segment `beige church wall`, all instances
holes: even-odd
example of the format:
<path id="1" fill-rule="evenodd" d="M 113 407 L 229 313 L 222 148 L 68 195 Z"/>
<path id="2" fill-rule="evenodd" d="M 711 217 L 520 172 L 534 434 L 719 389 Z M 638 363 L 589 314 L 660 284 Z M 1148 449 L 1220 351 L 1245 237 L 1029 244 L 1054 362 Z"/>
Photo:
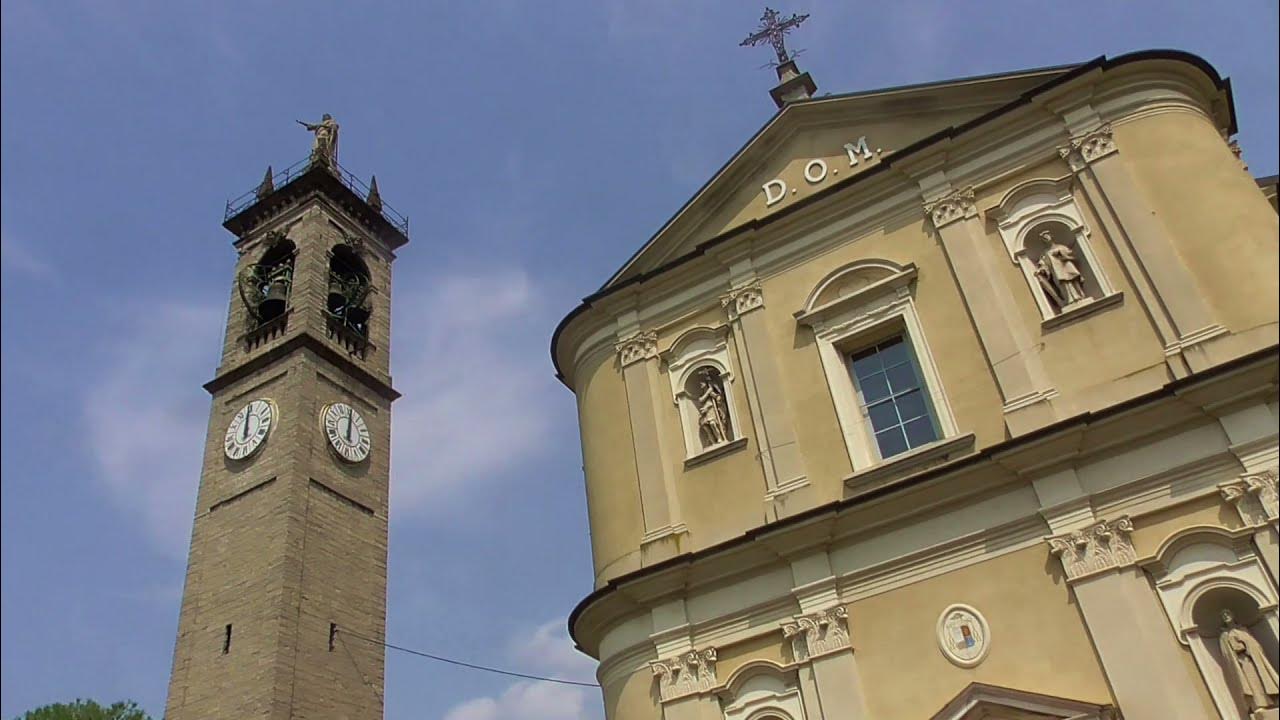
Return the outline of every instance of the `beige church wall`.
<path id="1" fill-rule="evenodd" d="M 748 528 L 761 524 L 764 518 L 765 485 L 757 459 L 759 449 L 753 436 L 745 446 L 731 452 L 685 470 L 678 484 L 682 516 L 689 529 L 689 549 L 696 550 L 739 536 Z"/>
<path id="2" fill-rule="evenodd" d="M 1178 530 L 1199 525 L 1215 526 L 1233 530 L 1242 526 L 1238 512 L 1224 501 L 1218 493 L 1214 492 L 1134 519 L 1134 530 L 1131 537 L 1138 558 L 1154 556 L 1163 541 Z"/>
<path id="3" fill-rule="evenodd" d="M 616 354 L 601 352 L 583 362 L 576 372 L 580 431 L 592 548 L 597 588 L 610 579 L 640 568 L 639 543 L 644 531 L 632 437 L 628 421 L 626 387 L 616 365 Z"/>
<path id="4" fill-rule="evenodd" d="M 914 302 L 927 344 L 936 363 L 945 394 L 961 432 L 975 432 L 978 447 L 1004 440 L 1001 401 L 985 357 L 947 261 L 938 245 L 925 230 L 922 215 L 896 218 L 888 226 L 849 240 L 832 250 L 764 281 L 768 324 L 783 367 L 783 381 L 794 411 L 797 433 L 811 480 L 819 490 L 819 502 L 837 499 L 843 495 L 843 478 L 853 470 L 812 331 L 797 324 L 793 314 L 804 306 L 810 294 L 829 274 L 857 260 L 882 259 L 903 265 L 915 263 L 918 275 L 912 287 Z"/>
<path id="5" fill-rule="evenodd" d="M 759 635 L 731 645 L 717 647 L 716 676 L 721 684 L 728 682 L 738 670 L 749 663 L 765 661 L 781 667 L 789 664 L 784 652 L 786 642 L 781 631 Z"/>
<path id="6" fill-rule="evenodd" d="M 1042 546 L 1035 546 L 849 604 L 850 631 L 862 685 L 866 692 L 869 717 L 907 720 L 928 718 L 972 682 L 981 682 L 1094 703 L 1113 703 L 1103 671 L 1057 560 Z M 960 602 L 976 608 L 986 619 L 990 629 L 990 652 L 980 664 L 968 670 L 949 663 L 938 647 L 936 624 L 945 607 Z"/>
<path id="7" fill-rule="evenodd" d="M 1218 315 L 1218 321 L 1236 333 L 1276 323 L 1278 218 L 1248 173 L 1244 171 L 1212 124 L 1202 117 L 1184 112 L 1167 112 L 1117 124 L 1114 129 L 1116 145 L 1136 180 L 1144 199 L 1162 220 L 1180 255 Z"/>
<path id="8" fill-rule="evenodd" d="M 648 667 L 642 667 L 632 673 L 605 684 L 603 688 L 605 715 L 608 720 L 657 720 L 662 717 L 652 672 Z"/>
<path id="9" fill-rule="evenodd" d="M 993 219 L 986 223 L 987 240 L 1002 282 L 1009 289 L 1018 317 L 1028 337 L 1040 347 L 1038 353 L 1052 387 L 1060 394 L 1053 402 L 1062 417 L 1101 407 L 1153 390 L 1167 380 L 1162 345 L 1117 256 L 1113 242 L 1077 187 L 1073 193 L 1075 204 L 1090 231 L 1089 241 L 1102 271 L 1115 291 L 1124 293 L 1123 302 L 1065 324 L 1047 328 L 1024 274 L 1011 259 Z M 1071 174 L 1070 168 L 1058 157 L 984 187 L 975 201 L 979 208 L 995 208 L 1009 190 L 1030 180 L 1057 179 Z M 1122 344 L 1113 341 L 1120 337 L 1126 338 Z"/>

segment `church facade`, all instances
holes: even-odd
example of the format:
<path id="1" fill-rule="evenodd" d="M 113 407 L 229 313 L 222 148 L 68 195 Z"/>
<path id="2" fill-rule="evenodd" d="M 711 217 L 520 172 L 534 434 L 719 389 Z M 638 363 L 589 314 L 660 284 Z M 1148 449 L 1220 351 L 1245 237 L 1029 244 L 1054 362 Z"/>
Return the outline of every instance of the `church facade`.
<path id="1" fill-rule="evenodd" d="M 577 397 L 596 583 L 568 620 L 575 643 L 595 659 L 609 720 L 752 720 L 1124 718 L 1128 720 L 1276 718 L 1277 558 L 1277 225 L 1273 182 L 1259 184 L 1240 162 L 1230 84 L 1200 57 L 1160 50 L 1054 68 L 825 97 L 790 62 L 779 65 L 778 113 L 608 281 L 561 322 L 551 343 L 556 370 Z"/>

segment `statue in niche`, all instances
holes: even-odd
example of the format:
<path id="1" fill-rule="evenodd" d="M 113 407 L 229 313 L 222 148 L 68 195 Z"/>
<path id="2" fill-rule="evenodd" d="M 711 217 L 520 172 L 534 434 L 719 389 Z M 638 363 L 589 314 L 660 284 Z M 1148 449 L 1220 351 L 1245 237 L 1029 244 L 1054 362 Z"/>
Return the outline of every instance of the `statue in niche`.
<path id="1" fill-rule="evenodd" d="M 1219 643 L 1225 665 L 1226 674 L 1235 679 L 1234 691 L 1239 693 L 1250 713 L 1280 707 L 1280 681 L 1263 648 L 1247 629 L 1236 623 L 1231 609 L 1223 609 L 1220 616 L 1223 622 Z"/>
<path id="2" fill-rule="evenodd" d="M 699 370 L 698 393 L 696 405 L 698 411 L 699 435 L 705 449 L 727 442 L 729 438 L 729 419 L 722 378 L 715 369 L 709 367 Z"/>
<path id="3" fill-rule="evenodd" d="M 298 120 L 298 123 L 314 134 L 312 153 L 312 162 L 332 168 L 336 163 L 336 154 L 339 126 L 329 113 L 324 113 L 320 122 L 313 124 Z"/>
<path id="4" fill-rule="evenodd" d="M 1084 278 L 1077 264 L 1074 251 L 1068 246 L 1055 240 L 1049 230 L 1043 230 L 1038 234 L 1046 246 L 1036 265 L 1035 275 L 1042 289 L 1059 312 L 1088 298 L 1084 283 Z"/>

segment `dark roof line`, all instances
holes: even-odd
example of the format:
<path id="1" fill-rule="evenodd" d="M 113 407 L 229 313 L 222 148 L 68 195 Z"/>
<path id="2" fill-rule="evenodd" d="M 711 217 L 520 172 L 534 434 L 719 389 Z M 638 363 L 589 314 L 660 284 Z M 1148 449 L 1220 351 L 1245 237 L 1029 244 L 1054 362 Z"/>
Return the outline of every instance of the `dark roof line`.
<path id="1" fill-rule="evenodd" d="M 984 461 L 1023 445 L 1027 445 L 1075 426 L 1093 424 L 1164 398 L 1175 396 L 1181 391 L 1196 384 L 1231 373 L 1268 358 L 1274 358 L 1280 350 L 1280 345 L 1272 345 L 1200 372 L 1167 382 L 1160 388 L 1099 410 L 1084 412 L 1014 438 L 1010 438 L 952 462 L 923 470 L 895 484 L 891 484 L 852 498 L 837 500 L 771 523 L 751 528 L 738 536 L 699 550 L 677 556 L 614 578 L 582 599 L 571 612 L 567 620 L 570 635 L 578 645 L 574 632 L 575 622 L 589 605 L 624 584 L 684 564 L 690 564 L 707 557 L 747 543 L 759 537 L 786 527 L 795 526 L 822 515 L 841 511 L 893 494 Z"/>
<path id="2" fill-rule="evenodd" d="M 596 301 L 634 284 L 639 284 L 702 255 L 708 250 L 745 231 L 759 229 L 812 205 L 839 191 L 875 176 L 912 154 L 938 141 L 954 138 L 976 127 L 1026 104 L 1038 95 L 1096 69 L 1105 70 L 1135 62 L 1165 59 L 1189 63 L 1204 72 L 1217 87 L 1226 92 L 1230 117 L 1229 134 L 1235 135 L 1238 131 L 1230 79 L 1222 77 L 1213 66 L 1199 56 L 1183 51 L 1168 49 L 1154 49 L 1124 54 L 1110 60 L 1104 55 L 1072 67 L 1069 71 L 1024 92 L 1008 103 L 961 125 L 945 128 L 896 152 L 868 170 L 853 175 L 763 218 L 753 218 L 745 223 L 699 244 L 691 251 L 647 272 L 640 273 L 615 285 L 606 285 L 586 297 L 558 323 L 551 338 L 550 351 L 557 378 L 564 382 L 565 377 L 555 352 L 560 335 L 570 322 Z M 664 226 L 663 230 L 749 145 L 770 125 L 783 110 L 779 110 L 699 189 Z M 622 266 L 630 264 L 661 233 L 661 229 Z M 1029 70 L 1004 74 L 1008 76 L 1033 72 Z M 817 100 L 808 100 L 801 104 L 810 104 Z"/>

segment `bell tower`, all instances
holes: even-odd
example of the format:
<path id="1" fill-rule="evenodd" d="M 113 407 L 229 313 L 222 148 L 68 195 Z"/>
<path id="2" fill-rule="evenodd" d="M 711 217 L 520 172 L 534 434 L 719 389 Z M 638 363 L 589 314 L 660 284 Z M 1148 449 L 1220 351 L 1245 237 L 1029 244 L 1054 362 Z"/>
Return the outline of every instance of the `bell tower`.
<path id="1" fill-rule="evenodd" d="M 328 115 L 317 124 L 302 123 L 316 136 L 311 156 L 281 173 L 268 172 L 258 188 L 228 204 L 224 221 L 238 255 L 221 359 L 214 378 L 206 384 L 212 403 L 165 716 L 168 720 L 337 718 L 382 719 L 384 649 L 355 635 L 381 642 L 385 629 L 391 405 L 397 396 L 389 375 L 391 272 L 396 250 L 408 242 L 408 221 L 383 203 L 374 181 L 367 187 L 336 163 L 337 125 Z"/>

